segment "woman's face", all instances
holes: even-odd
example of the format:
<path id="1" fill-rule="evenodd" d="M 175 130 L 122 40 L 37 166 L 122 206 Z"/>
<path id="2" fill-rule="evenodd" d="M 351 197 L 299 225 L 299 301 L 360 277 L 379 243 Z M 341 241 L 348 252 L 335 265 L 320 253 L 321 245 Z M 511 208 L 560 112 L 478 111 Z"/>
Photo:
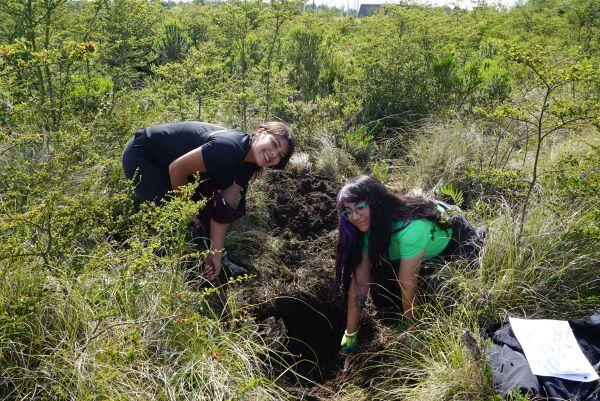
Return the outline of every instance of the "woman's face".
<path id="1" fill-rule="evenodd" d="M 344 202 L 344 210 L 342 210 L 343 218 L 345 218 L 349 221 L 355 226 L 362 232 L 366 232 L 370 229 L 371 223 L 370 208 L 366 201 L 360 201 L 356 202 Z"/>
<path id="2" fill-rule="evenodd" d="M 261 167 L 273 167 L 279 164 L 280 161 L 284 158 L 288 151 L 289 147 L 287 139 L 279 135 L 268 134 L 264 129 L 260 128 L 251 145 L 251 151 L 253 155 L 254 163 Z"/>

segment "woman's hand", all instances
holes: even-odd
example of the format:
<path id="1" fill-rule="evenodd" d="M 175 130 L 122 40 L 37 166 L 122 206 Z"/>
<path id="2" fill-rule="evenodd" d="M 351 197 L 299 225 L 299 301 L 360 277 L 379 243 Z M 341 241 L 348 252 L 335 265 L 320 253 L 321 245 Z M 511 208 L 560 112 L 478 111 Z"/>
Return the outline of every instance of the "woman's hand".
<path id="1" fill-rule="evenodd" d="M 340 353 L 343 357 L 355 352 L 358 348 L 357 330 L 349 334 L 346 330 L 343 337 L 341 341 L 341 346 Z"/>
<path id="2" fill-rule="evenodd" d="M 209 281 L 216 281 L 219 277 L 221 269 L 222 253 L 221 251 L 217 252 L 211 251 L 207 259 L 207 263 L 205 269 L 204 274 Z"/>
<path id="3" fill-rule="evenodd" d="M 212 281 L 218 279 L 221 269 L 222 256 L 224 251 L 226 234 L 229 223 L 219 223 L 211 219 L 210 222 L 210 236 L 212 247 L 208 258 L 205 273 L 206 278 Z M 235 183 L 221 191 L 221 194 L 226 201 L 231 207 L 235 206 L 234 202 L 239 195 L 242 189 L 243 188 Z"/>

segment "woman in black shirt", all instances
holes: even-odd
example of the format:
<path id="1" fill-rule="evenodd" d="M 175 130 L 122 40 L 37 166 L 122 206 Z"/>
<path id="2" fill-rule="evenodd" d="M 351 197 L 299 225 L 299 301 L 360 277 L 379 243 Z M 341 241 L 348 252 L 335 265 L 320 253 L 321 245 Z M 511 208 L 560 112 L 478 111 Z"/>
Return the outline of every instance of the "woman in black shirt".
<path id="1" fill-rule="evenodd" d="M 268 122 L 261 125 L 254 134 L 250 135 L 203 122 L 188 121 L 177 123 L 156 125 L 137 131 L 127 144 L 123 153 L 122 162 L 126 177 L 134 181 L 136 199 L 141 202 L 148 201 L 159 203 L 167 198 L 172 189 L 176 194 L 179 187 L 192 181 L 194 174 L 199 173 L 201 178 L 195 199 L 202 197 L 210 198 L 205 211 L 194 219 L 194 224 L 203 231 L 210 240 L 210 253 L 205 274 L 212 281 L 220 275 L 226 231 L 229 223 L 245 213 L 245 193 L 249 182 L 253 175 L 265 167 L 283 169 L 294 151 L 294 141 L 290 127 L 280 122 Z M 236 200 L 242 195 L 237 206 Z"/>

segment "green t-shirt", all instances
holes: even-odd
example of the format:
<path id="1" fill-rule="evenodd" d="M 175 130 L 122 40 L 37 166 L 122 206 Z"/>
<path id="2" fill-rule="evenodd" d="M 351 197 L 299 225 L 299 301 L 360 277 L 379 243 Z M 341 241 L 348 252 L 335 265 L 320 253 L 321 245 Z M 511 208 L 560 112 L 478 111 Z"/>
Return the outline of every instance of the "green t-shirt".
<path id="1" fill-rule="evenodd" d="M 425 249 L 424 260 L 427 260 L 439 255 L 447 246 L 452 235 L 452 228 L 445 230 L 437 223 L 427 219 L 416 219 L 409 222 L 405 228 L 396 233 L 391 235 L 390 244 L 388 250 L 388 256 L 391 261 L 402 259 L 410 258 L 415 256 Z M 364 237 L 362 249 L 362 253 L 368 253 L 369 245 L 370 229 Z M 405 224 L 405 221 L 397 221 L 392 224 L 392 232 Z"/>

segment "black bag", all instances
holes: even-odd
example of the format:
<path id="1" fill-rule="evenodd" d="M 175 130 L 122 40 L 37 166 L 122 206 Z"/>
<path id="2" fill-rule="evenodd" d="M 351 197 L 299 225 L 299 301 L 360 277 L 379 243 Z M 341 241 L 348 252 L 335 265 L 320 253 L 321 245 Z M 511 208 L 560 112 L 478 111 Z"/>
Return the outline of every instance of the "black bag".
<path id="1" fill-rule="evenodd" d="M 231 207 L 222 196 L 219 191 L 214 185 L 210 179 L 205 179 L 200 182 L 196 191 L 198 193 L 203 197 L 208 199 L 205 208 L 206 213 L 215 221 L 222 224 L 230 223 L 242 217 L 246 214 L 246 205 L 245 198 L 247 190 L 247 186 L 244 186 L 241 193 L 241 198 L 236 208 Z M 199 194 L 196 198 L 200 198 Z"/>
<path id="2" fill-rule="evenodd" d="M 449 256 L 451 255 L 460 257 L 472 262 L 475 261 L 480 250 L 484 245 L 487 229 L 483 227 L 474 228 L 467 220 L 462 213 L 450 216 L 448 224 L 452 229 L 452 237 L 450 242 L 447 247 L 440 256 Z"/>
<path id="3" fill-rule="evenodd" d="M 237 209 L 235 209 L 229 205 L 219 192 L 215 192 L 209 200 L 206 205 L 207 214 L 215 221 L 222 224 L 230 223 L 242 217 L 246 214 L 245 202 L 240 201 Z"/>
<path id="4" fill-rule="evenodd" d="M 549 376 L 537 376 L 533 374 L 524 355 L 523 350 L 511 328 L 509 322 L 491 333 L 492 343 L 487 353 L 493 381 L 497 392 L 503 395 L 507 395 L 514 389 L 519 389 L 521 393 L 531 398 L 539 397 L 550 400 L 589 401 L 600 401 L 600 384 L 598 380 L 590 382 L 580 382 Z M 600 363 L 600 311 L 585 319 L 569 320 L 569 324 L 582 351 L 591 364 L 598 370 Z"/>

